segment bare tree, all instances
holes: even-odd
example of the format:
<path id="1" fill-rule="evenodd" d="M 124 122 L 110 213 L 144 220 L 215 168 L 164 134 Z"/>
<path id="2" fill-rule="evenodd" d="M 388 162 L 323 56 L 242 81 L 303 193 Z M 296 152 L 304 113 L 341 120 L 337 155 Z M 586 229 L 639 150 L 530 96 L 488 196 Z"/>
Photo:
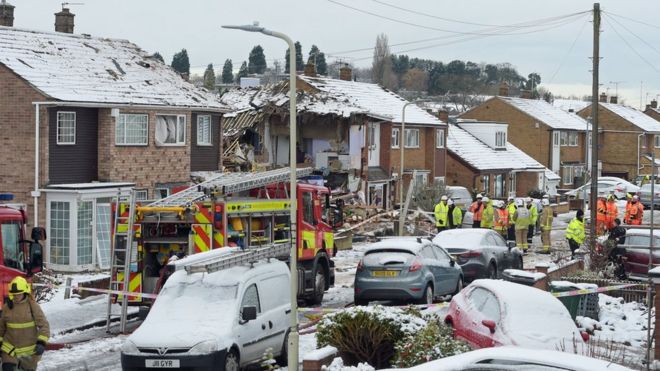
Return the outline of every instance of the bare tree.
<path id="1" fill-rule="evenodd" d="M 390 53 L 387 35 L 382 33 L 377 36 L 376 44 L 374 50 L 372 65 L 372 80 L 374 83 L 383 84 L 384 77 L 387 63 L 389 61 L 390 69 L 392 69 Z"/>

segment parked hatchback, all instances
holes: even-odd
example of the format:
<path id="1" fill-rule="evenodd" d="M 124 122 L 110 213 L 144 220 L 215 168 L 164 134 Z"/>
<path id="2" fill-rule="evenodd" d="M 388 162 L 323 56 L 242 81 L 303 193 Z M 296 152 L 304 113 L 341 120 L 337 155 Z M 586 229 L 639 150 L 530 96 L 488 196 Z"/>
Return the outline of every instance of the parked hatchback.
<path id="1" fill-rule="evenodd" d="M 515 247 L 515 243 L 508 245 L 501 235 L 491 229 L 473 228 L 453 229 L 440 232 L 434 237 L 433 242 L 437 245 L 443 247 L 449 254 L 453 256 L 461 267 L 466 281 L 471 281 L 478 278 L 499 278 L 504 270 L 509 268 L 522 269 L 523 265 L 522 252 Z"/>
<path id="2" fill-rule="evenodd" d="M 641 187 L 639 194 L 640 201 L 646 209 L 651 207 L 651 202 L 653 199 L 654 206 L 656 209 L 660 207 L 660 184 L 655 184 L 653 187 L 653 192 L 654 196 L 652 198 L 652 194 L 651 190 L 652 186 L 651 184 L 646 184 Z"/>
<path id="3" fill-rule="evenodd" d="M 356 305 L 366 305 L 370 301 L 382 300 L 413 301 L 418 303 L 429 304 L 441 296 L 458 293 L 463 287 L 463 277 L 461 269 L 444 249 L 434 244 L 428 239 L 410 237 L 408 238 L 389 238 L 371 245 L 365 252 L 357 267 L 354 285 L 354 299 Z"/>
<path id="4" fill-rule="evenodd" d="M 626 272 L 630 279 L 645 279 L 648 275 L 648 267 L 651 238 L 650 228 L 641 228 L 639 229 L 628 229 L 626 235 L 625 244 L 619 246 L 625 249 L 625 259 L 624 263 Z M 660 230 L 655 229 L 654 232 L 654 244 L 652 264 L 656 266 L 660 265 Z"/>

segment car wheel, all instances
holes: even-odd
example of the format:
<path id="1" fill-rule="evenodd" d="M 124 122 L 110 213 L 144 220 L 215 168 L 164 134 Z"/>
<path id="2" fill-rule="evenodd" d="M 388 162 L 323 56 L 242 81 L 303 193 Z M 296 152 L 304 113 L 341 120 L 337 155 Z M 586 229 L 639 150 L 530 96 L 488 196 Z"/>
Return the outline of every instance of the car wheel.
<path id="1" fill-rule="evenodd" d="M 227 371 L 240 371 L 240 368 L 239 357 L 237 353 L 234 349 L 230 349 L 226 355 L 225 360 L 225 365 L 224 370 Z"/>
<path id="2" fill-rule="evenodd" d="M 459 276 L 456 287 L 455 292 L 452 294 L 454 295 L 458 294 L 463 288 L 463 277 L 461 276 Z"/>
<path id="3" fill-rule="evenodd" d="M 288 348 L 289 332 L 287 331 L 283 342 L 282 349 L 280 354 L 276 359 L 277 364 L 280 366 L 284 367 L 288 366 Z"/>
<path id="4" fill-rule="evenodd" d="M 369 302 L 367 300 L 359 299 L 355 299 L 354 301 L 354 305 L 357 306 L 367 306 Z"/>
<path id="5" fill-rule="evenodd" d="M 317 265 L 315 274 L 314 275 L 315 279 L 314 288 L 314 293 L 312 297 L 308 300 L 308 304 L 313 305 L 318 305 L 322 303 L 324 295 L 325 287 L 325 275 L 323 270 L 321 266 Z"/>
<path id="6" fill-rule="evenodd" d="M 425 288 L 423 296 L 418 300 L 418 304 L 432 304 L 433 302 L 433 288 L 431 284 L 427 284 L 426 288 Z"/>
<path id="7" fill-rule="evenodd" d="M 515 269 L 517 269 L 522 270 L 523 268 L 523 260 L 521 256 L 517 261 L 517 263 L 515 265 Z"/>
<path id="8" fill-rule="evenodd" d="M 492 279 L 497 279 L 497 271 L 496 267 L 494 263 L 491 263 L 488 268 L 487 274 L 487 278 Z"/>

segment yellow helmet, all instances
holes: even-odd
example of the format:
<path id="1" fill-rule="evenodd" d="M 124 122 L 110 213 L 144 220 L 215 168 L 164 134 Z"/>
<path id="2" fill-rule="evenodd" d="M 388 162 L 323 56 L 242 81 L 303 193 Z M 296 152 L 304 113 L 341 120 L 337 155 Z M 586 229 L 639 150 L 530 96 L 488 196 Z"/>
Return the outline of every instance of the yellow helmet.
<path id="1" fill-rule="evenodd" d="M 31 290 L 29 283 L 27 282 L 25 278 L 18 276 L 13 279 L 9 284 L 8 288 L 10 299 L 15 295 L 23 293 L 30 294 Z"/>

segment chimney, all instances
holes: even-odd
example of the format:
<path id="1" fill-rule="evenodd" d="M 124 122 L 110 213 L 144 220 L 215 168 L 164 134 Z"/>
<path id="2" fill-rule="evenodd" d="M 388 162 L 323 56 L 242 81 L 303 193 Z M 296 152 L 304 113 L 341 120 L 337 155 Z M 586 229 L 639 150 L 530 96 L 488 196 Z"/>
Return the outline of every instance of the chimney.
<path id="1" fill-rule="evenodd" d="M 607 103 L 607 97 L 606 92 L 605 94 L 604 92 L 600 94 L 600 97 L 599 102 L 606 103 Z"/>
<path id="2" fill-rule="evenodd" d="M 532 98 L 532 94 L 531 90 L 521 89 L 520 94 L 520 98 L 526 99 L 530 99 Z"/>
<path id="3" fill-rule="evenodd" d="M 449 116 L 448 111 L 441 109 L 438 112 L 438 117 L 441 121 L 445 123 L 449 123 Z"/>
<path id="4" fill-rule="evenodd" d="M 352 70 L 349 66 L 348 64 L 343 64 L 345 65 L 340 68 L 339 79 L 341 80 L 348 81 L 352 81 Z"/>
<path id="5" fill-rule="evenodd" d="M 610 103 L 615 104 L 617 104 L 618 100 L 618 97 L 616 96 L 611 96 L 610 99 Z"/>
<path id="6" fill-rule="evenodd" d="M 74 19 L 75 15 L 69 11 L 69 9 L 63 7 L 61 12 L 55 13 L 55 31 L 58 32 L 73 34 L 74 30 Z"/>
<path id="7" fill-rule="evenodd" d="M 507 83 L 503 81 L 500 85 L 499 88 L 499 96 L 507 97 L 509 92 L 509 87 Z"/>
<path id="8" fill-rule="evenodd" d="M 658 105 L 657 102 L 658 104 L 657 100 L 653 99 L 655 100 L 652 100 L 650 106 L 652 107 L 650 108 L 657 109 Z"/>
<path id="9" fill-rule="evenodd" d="M 307 63 L 304 68 L 304 75 L 307 76 L 311 77 L 315 77 L 317 76 L 315 63 L 314 65 L 311 61 Z"/>
<path id="10" fill-rule="evenodd" d="M 0 4 L 0 26 L 13 27 L 14 15 L 14 9 L 15 7 L 7 3 L 6 4 L 6 0 L 2 0 Z"/>

